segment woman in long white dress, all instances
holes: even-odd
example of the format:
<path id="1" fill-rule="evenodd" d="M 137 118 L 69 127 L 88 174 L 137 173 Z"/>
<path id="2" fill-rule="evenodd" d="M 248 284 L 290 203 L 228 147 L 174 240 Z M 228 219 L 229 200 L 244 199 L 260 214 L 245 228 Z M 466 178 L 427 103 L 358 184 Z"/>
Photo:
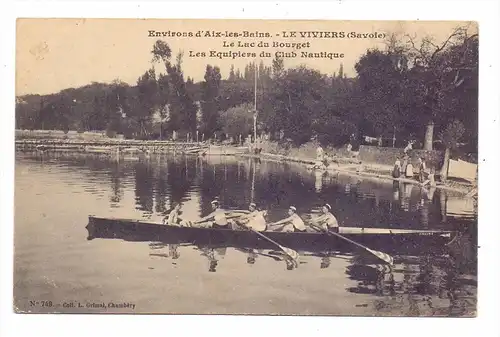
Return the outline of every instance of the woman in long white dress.
<path id="1" fill-rule="evenodd" d="M 412 178 L 414 177 L 413 166 L 411 162 L 412 161 L 409 161 L 406 167 L 406 177 L 408 178 Z"/>

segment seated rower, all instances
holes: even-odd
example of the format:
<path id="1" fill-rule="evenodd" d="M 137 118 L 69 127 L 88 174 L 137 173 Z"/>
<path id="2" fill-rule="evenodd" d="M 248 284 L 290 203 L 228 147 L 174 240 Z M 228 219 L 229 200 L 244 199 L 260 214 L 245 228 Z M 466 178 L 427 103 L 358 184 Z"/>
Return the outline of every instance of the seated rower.
<path id="1" fill-rule="evenodd" d="M 231 224 L 227 218 L 227 212 L 220 208 L 219 202 L 217 200 L 213 200 L 211 203 L 212 208 L 212 212 L 208 215 L 193 223 L 195 225 L 200 224 L 205 222 L 209 222 L 209 227 L 216 228 L 231 228 Z"/>
<path id="2" fill-rule="evenodd" d="M 339 232 L 339 227 L 338 222 L 334 215 L 331 212 L 331 207 L 327 202 L 322 208 L 322 214 L 318 217 L 312 220 L 312 224 L 309 225 L 316 230 L 328 231 L 329 230 L 333 231 L 337 233 Z"/>
<path id="3" fill-rule="evenodd" d="M 181 204 L 176 202 L 177 203 L 174 203 L 172 211 L 163 219 L 163 224 L 165 224 L 171 226 L 179 226 L 184 227 L 182 226 L 187 226 L 187 222 L 183 221 L 179 216 L 181 214 L 180 210 L 181 206 Z"/>
<path id="4" fill-rule="evenodd" d="M 294 206 L 290 206 L 288 213 L 290 215 L 286 218 L 277 222 L 272 223 L 268 224 L 268 227 L 275 227 L 270 229 L 274 231 L 293 232 L 306 232 L 306 227 L 303 221 L 300 217 L 296 212 L 298 212 Z"/>
<path id="5" fill-rule="evenodd" d="M 240 229 L 237 227 L 249 228 L 253 229 L 257 231 L 265 231 L 267 227 L 266 224 L 265 216 L 267 212 L 258 210 L 256 204 L 252 202 L 249 206 L 249 213 L 244 215 L 240 217 L 234 221 L 236 229 Z M 237 226 L 241 224 L 243 226 Z"/>

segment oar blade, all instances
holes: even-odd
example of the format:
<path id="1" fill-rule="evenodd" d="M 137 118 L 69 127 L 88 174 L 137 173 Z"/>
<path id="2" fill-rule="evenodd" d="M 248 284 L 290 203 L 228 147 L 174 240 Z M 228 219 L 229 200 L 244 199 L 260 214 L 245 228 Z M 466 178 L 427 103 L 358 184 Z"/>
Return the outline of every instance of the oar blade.
<path id="1" fill-rule="evenodd" d="M 367 249 L 369 252 L 376 256 L 380 259 L 386 262 L 390 265 L 392 266 L 394 264 L 394 260 L 393 257 L 385 253 L 378 251 L 370 249 Z"/>
<path id="2" fill-rule="evenodd" d="M 299 254 L 294 250 L 293 249 L 281 246 L 280 247 L 285 253 L 286 254 L 292 258 L 293 260 L 297 260 L 299 258 Z"/>

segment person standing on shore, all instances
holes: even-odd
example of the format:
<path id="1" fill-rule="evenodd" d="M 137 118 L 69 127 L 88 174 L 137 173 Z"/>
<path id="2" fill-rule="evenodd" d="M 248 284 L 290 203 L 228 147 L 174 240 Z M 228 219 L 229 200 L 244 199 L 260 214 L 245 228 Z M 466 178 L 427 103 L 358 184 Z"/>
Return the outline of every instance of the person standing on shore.
<path id="1" fill-rule="evenodd" d="M 393 172 L 393 178 L 399 178 L 401 173 L 401 163 L 399 157 L 397 157 L 394 165 Z"/>
<path id="2" fill-rule="evenodd" d="M 413 166 L 410 159 L 409 161 L 408 159 L 408 164 L 406 166 L 406 170 L 405 172 L 406 178 L 410 178 L 408 179 L 414 178 Z"/>
<path id="3" fill-rule="evenodd" d="M 316 150 L 316 159 L 315 168 L 320 168 L 324 166 L 324 152 L 323 148 L 319 145 Z"/>
<path id="4" fill-rule="evenodd" d="M 323 159 L 324 152 L 322 147 L 319 145 L 316 150 L 316 157 L 317 161 L 320 161 L 320 163 Z"/>
<path id="5" fill-rule="evenodd" d="M 425 161 L 421 156 L 419 159 L 419 182 L 422 183 L 425 181 L 425 177 L 426 165 Z"/>
<path id="6" fill-rule="evenodd" d="M 407 165 L 410 160 L 409 156 L 406 154 L 403 155 L 403 160 L 401 168 L 401 174 L 404 175 L 406 174 L 406 171 Z"/>
<path id="7" fill-rule="evenodd" d="M 413 148 L 413 141 L 410 140 L 407 145 L 404 149 L 404 153 L 405 155 L 409 153 L 408 152 L 412 150 Z"/>

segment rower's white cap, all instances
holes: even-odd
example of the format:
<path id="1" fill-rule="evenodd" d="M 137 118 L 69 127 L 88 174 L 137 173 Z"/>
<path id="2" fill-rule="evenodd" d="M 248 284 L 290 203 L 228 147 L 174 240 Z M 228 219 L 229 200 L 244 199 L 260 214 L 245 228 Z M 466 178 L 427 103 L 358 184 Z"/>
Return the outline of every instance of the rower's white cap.
<path id="1" fill-rule="evenodd" d="M 327 203 L 323 206 L 327 207 L 330 211 L 331 209 L 331 205 Z"/>
<path id="2" fill-rule="evenodd" d="M 212 205 L 219 204 L 219 201 L 216 199 L 214 199 L 211 203 Z"/>
<path id="3" fill-rule="evenodd" d="M 252 204 L 251 202 L 249 206 L 256 207 L 256 205 L 253 201 Z"/>
<path id="4" fill-rule="evenodd" d="M 295 213 L 297 211 L 296 207 L 292 206 L 291 205 L 289 209 L 293 210 Z"/>

